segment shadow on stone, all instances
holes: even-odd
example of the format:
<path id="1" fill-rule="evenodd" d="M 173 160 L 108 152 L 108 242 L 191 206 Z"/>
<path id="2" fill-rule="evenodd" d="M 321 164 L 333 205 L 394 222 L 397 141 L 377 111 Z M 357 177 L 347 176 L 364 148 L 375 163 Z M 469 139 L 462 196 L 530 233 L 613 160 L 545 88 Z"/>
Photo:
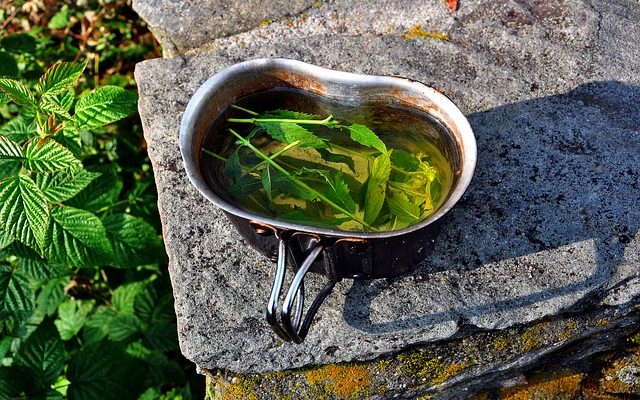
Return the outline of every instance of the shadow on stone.
<path id="1" fill-rule="evenodd" d="M 555 299 L 573 297 L 571 304 L 589 307 L 601 300 L 602 292 L 638 275 L 627 262 L 637 244 L 636 236 L 640 228 L 640 162 L 640 114 L 637 107 L 640 102 L 640 88 L 613 81 L 584 84 L 567 93 L 510 104 L 470 115 L 469 119 L 478 140 L 478 163 L 474 181 L 459 204 L 451 213 L 429 256 L 412 274 L 393 281 L 383 280 L 355 281 L 346 296 L 343 317 L 351 326 L 367 332 L 386 333 L 433 326 L 445 322 L 499 328 L 515 321 L 512 312 L 531 314 L 523 320 L 533 320 L 545 314 L 539 310 Z M 393 319 L 390 312 L 377 317 L 376 299 L 399 281 L 408 280 L 421 288 L 421 293 L 440 298 L 438 294 L 430 293 L 430 281 L 444 271 L 459 272 L 460 281 L 451 281 L 458 302 L 433 313 L 413 314 L 397 313 Z M 497 323 L 477 324 L 484 318 L 502 321 Z"/>

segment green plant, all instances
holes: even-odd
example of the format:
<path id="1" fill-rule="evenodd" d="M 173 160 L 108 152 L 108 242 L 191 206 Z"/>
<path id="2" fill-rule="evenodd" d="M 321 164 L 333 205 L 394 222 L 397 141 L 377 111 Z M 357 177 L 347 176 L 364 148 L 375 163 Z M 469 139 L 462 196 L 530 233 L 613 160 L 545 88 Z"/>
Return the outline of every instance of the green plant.
<path id="1" fill-rule="evenodd" d="M 110 151 L 96 147 L 96 138 L 109 133 L 101 128 L 136 112 L 136 93 L 116 86 L 103 86 L 77 96 L 74 88 L 84 69 L 85 64 L 57 62 L 36 81 L 20 81 L 0 76 L 0 100 L 7 122 L 0 127 L 0 389 L 0 398 L 55 398 L 65 396 L 74 399 L 101 398 L 135 398 L 144 391 L 144 398 L 159 398 L 166 389 L 175 392 L 186 383 L 185 370 L 175 359 L 178 350 L 172 299 L 166 280 L 159 279 L 164 258 L 162 243 L 155 226 L 146 221 L 147 210 L 135 202 L 144 200 L 144 180 L 124 183 L 119 173 L 124 168 L 108 161 Z M 126 196 L 121 192 L 126 183 L 130 187 Z"/>
<path id="2" fill-rule="evenodd" d="M 293 221 L 337 227 L 341 229 L 380 231 L 402 228 L 424 219 L 434 212 L 440 200 L 443 177 L 448 173 L 447 166 L 436 161 L 443 158 L 430 154 L 412 153 L 400 148 L 389 148 L 374 131 L 362 124 L 343 124 L 330 116 L 323 118 L 314 115 L 282 109 L 258 113 L 236 105 L 232 107 L 252 116 L 248 118 L 230 118 L 226 121 L 233 127 L 228 130 L 236 139 L 236 146 L 227 158 L 207 150 L 205 152 L 224 164 L 224 172 L 230 182 L 228 191 L 256 211 Z M 234 129 L 236 125 L 254 126 L 244 137 Z"/>

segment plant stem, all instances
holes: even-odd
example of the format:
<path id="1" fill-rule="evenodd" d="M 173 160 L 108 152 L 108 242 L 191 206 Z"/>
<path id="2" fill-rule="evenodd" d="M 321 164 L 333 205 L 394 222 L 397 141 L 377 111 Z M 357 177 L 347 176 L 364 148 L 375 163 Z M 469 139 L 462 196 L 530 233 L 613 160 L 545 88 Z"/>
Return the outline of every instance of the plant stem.
<path id="1" fill-rule="evenodd" d="M 334 209 L 348 216 L 365 227 L 373 230 L 373 227 L 364 221 L 360 219 L 355 215 L 347 210 L 336 204 L 321 193 L 304 183 L 304 182 L 293 176 L 284 168 L 263 153 L 244 138 L 232 129 L 228 130 L 241 141 L 243 145 L 247 146 L 252 151 L 275 169 L 282 173 L 295 184 L 304 189 L 312 193 Z"/>
<path id="2" fill-rule="evenodd" d="M 245 112 L 249 114 L 254 116 L 258 116 L 259 114 L 259 113 L 252 111 L 242 107 L 235 105 L 230 106 L 235 109 L 237 109 Z"/>
<path id="3" fill-rule="evenodd" d="M 268 118 L 250 118 L 246 119 L 238 118 L 229 118 L 228 120 L 229 122 L 244 123 L 251 123 L 253 124 L 263 122 L 268 122 L 291 123 L 307 125 L 322 125 L 326 126 L 330 122 L 333 117 L 331 115 L 323 120 L 306 120 L 290 119 Z"/>
<path id="4" fill-rule="evenodd" d="M 269 155 L 269 159 L 273 160 L 288 150 L 298 145 L 300 141 L 294 141 L 276 152 L 270 156 Z M 250 173 L 254 171 L 262 166 L 267 162 L 265 161 L 261 161 L 260 163 L 250 168 L 246 173 Z"/>
<path id="5" fill-rule="evenodd" d="M 227 161 L 227 159 L 221 156 L 216 153 L 211 151 L 204 148 L 201 150 L 206 154 L 207 154 L 215 158 L 220 161 L 225 162 Z"/>

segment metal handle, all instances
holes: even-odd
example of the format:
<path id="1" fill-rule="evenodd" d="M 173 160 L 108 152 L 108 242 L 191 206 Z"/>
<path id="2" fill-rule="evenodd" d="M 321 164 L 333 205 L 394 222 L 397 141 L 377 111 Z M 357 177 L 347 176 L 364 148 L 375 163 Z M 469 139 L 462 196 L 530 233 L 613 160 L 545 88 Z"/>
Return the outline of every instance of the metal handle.
<path id="1" fill-rule="evenodd" d="M 276 273 L 266 313 L 266 319 L 277 335 L 285 341 L 290 341 L 301 344 L 307 334 L 314 317 L 323 302 L 336 284 L 336 280 L 330 280 L 319 293 L 302 320 L 304 304 L 304 278 L 312 264 L 322 252 L 325 246 L 319 242 L 314 245 L 300 266 L 297 270 L 283 303 L 280 315 L 280 323 L 277 317 L 278 304 L 286 271 L 286 263 L 288 251 L 288 237 L 279 237 L 278 259 Z M 293 321 L 290 315 L 295 303 L 297 306 Z"/>

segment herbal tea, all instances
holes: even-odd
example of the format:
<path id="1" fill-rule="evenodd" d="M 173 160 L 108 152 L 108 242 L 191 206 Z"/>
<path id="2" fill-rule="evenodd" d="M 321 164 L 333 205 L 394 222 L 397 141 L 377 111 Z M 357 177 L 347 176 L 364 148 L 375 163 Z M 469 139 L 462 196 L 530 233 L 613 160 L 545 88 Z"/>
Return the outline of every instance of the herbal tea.
<path id="1" fill-rule="evenodd" d="M 282 108 L 261 112 L 234 104 L 224 125 L 224 134 L 232 138 L 226 145 L 216 149 L 204 147 L 203 152 L 203 165 L 212 168 L 234 202 L 252 212 L 280 220 L 350 231 L 392 231 L 414 224 L 432 215 L 446 199 L 453 176 L 451 168 L 445 156 L 427 138 L 431 135 L 416 135 L 386 127 L 383 121 L 375 121 L 370 125 L 324 115 Z M 434 132 L 443 129 L 432 122 Z"/>

